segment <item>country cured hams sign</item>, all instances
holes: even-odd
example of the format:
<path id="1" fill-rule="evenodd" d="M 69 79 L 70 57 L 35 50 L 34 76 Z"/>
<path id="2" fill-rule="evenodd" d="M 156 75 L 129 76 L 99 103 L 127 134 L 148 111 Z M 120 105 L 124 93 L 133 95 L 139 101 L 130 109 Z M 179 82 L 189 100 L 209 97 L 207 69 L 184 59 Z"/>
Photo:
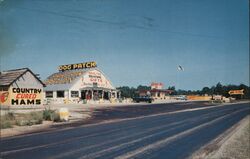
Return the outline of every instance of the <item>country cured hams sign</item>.
<path id="1" fill-rule="evenodd" d="M 3 105 L 8 105 L 6 106 L 13 105 L 24 105 L 22 106 L 31 105 L 41 105 L 42 103 L 42 89 L 36 88 L 16 88 L 10 87 L 8 91 L 0 91 L 0 104 Z"/>
<path id="2" fill-rule="evenodd" d="M 42 90 L 43 89 L 31 88 L 12 88 L 11 105 L 39 105 L 41 104 Z"/>

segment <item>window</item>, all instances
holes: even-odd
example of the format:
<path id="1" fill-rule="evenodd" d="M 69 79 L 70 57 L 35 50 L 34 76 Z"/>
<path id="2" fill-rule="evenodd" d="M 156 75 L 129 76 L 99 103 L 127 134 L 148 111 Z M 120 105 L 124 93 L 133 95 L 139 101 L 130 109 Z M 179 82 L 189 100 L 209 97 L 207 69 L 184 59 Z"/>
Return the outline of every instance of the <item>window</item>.
<path id="1" fill-rule="evenodd" d="M 79 96 L 79 92 L 77 91 L 71 91 L 71 97 L 76 98 L 80 97 Z"/>
<path id="2" fill-rule="evenodd" d="M 57 98 L 64 98 L 64 91 L 57 91 Z"/>
<path id="3" fill-rule="evenodd" d="M 45 97 L 48 98 L 53 98 L 53 91 L 46 91 L 45 93 Z"/>

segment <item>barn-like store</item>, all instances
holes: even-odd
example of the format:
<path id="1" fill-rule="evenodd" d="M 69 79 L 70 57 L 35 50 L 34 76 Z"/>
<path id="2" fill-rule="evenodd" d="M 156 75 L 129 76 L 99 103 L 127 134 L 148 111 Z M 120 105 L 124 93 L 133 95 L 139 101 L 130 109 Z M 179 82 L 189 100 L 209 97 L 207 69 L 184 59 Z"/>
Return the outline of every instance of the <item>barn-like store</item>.
<path id="1" fill-rule="evenodd" d="M 119 98 L 120 94 L 116 89 L 111 82 L 101 70 L 97 68 L 96 62 L 86 62 L 84 63 L 72 64 L 59 66 L 59 72 L 54 73 L 47 78 L 44 83 L 46 84 L 45 91 L 45 96 L 46 102 L 57 104 L 64 103 L 94 103 L 115 102 Z"/>

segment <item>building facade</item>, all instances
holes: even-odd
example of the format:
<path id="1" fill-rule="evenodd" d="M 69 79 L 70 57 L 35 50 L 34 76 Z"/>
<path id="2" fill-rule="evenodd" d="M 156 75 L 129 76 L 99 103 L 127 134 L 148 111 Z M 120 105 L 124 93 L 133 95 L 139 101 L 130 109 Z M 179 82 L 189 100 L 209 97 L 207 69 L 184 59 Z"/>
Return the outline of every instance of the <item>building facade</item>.
<path id="1" fill-rule="evenodd" d="M 45 102 L 50 103 L 56 104 L 71 103 L 77 103 L 96 102 L 100 103 L 105 102 L 114 102 L 118 97 L 119 99 L 120 94 L 112 84 L 109 79 L 105 76 L 103 72 L 97 68 L 95 62 L 88 62 L 90 63 L 73 64 L 69 65 L 65 65 L 59 66 L 59 72 L 55 73 L 48 77 L 45 81 L 46 86 L 44 90 L 45 90 Z M 87 66 L 89 67 L 82 67 Z"/>
<path id="2" fill-rule="evenodd" d="M 174 91 L 170 90 L 164 89 L 164 87 L 163 83 L 152 82 L 150 86 L 150 90 L 140 90 L 139 92 L 139 96 L 149 96 L 154 99 L 156 100 L 160 100 L 169 99 L 169 95 Z"/>

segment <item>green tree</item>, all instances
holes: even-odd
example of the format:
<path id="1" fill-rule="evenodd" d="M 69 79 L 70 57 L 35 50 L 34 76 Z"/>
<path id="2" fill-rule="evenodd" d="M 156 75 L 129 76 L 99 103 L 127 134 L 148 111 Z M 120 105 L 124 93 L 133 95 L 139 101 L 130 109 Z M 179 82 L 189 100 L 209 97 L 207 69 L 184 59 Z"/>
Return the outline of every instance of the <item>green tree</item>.
<path id="1" fill-rule="evenodd" d="M 148 86 L 139 85 L 137 88 L 138 91 L 143 90 L 150 90 L 151 88 L 152 87 Z"/>
<path id="2" fill-rule="evenodd" d="M 201 90 L 201 94 L 204 94 L 202 95 L 206 94 L 211 95 L 212 93 L 211 89 L 209 87 L 205 87 Z"/>
<path id="3" fill-rule="evenodd" d="M 223 93 L 223 87 L 221 83 L 220 82 L 218 83 L 217 84 L 214 90 L 214 93 L 218 95 L 222 95 Z"/>

